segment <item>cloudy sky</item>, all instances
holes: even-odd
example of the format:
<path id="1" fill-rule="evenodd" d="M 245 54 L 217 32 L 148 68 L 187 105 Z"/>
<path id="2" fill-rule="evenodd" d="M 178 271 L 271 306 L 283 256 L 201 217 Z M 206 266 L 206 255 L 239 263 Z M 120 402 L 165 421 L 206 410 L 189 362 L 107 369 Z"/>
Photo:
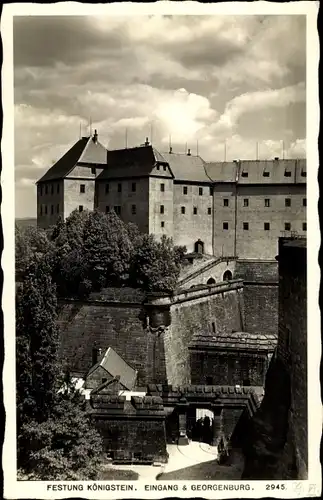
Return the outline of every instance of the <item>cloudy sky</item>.
<path id="1" fill-rule="evenodd" d="M 89 116 L 99 134 L 99 139 L 108 149 L 124 147 L 127 128 L 128 146 L 140 145 L 147 135 L 159 151 L 167 151 L 170 134 L 174 151 L 184 152 L 186 142 L 194 155 L 198 141 L 200 155 L 206 160 L 223 160 L 225 148 L 227 160 L 255 158 L 258 144 L 259 159 L 281 156 L 284 141 L 285 157 L 305 157 L 305 128 L 306 16 L 176 16 L 128 17 L 49 16 L 15 17 L 14 22 L 15 135 L 16 217 L 36 216 L 36 195 L 35 182 L 79 137 L 81 123 L 83 136 L 88 134 Z"/>

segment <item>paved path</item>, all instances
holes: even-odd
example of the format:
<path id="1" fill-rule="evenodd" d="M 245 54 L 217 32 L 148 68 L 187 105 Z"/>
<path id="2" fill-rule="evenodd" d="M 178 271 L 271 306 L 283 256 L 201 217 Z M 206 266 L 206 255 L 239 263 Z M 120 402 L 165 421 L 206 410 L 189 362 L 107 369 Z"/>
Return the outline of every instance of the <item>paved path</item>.
<path id="1" fill-rule="evenodd" d="M 112 470 L 126 470 L 135 472 L 139 475 L 138 480 L 154 481 L 160 474 L 167 474 L 181 469 L 185 469 L 203 463 L 214 461 L 217 457 L 217 448 L 204 443 L 194 442 L 190 442 L 188 446 L 167 445 L 167 450 L 169 454 L 169 458 L 168 463 L 159 466 L 133 465 L 107 465 L 105 469 Z"/>

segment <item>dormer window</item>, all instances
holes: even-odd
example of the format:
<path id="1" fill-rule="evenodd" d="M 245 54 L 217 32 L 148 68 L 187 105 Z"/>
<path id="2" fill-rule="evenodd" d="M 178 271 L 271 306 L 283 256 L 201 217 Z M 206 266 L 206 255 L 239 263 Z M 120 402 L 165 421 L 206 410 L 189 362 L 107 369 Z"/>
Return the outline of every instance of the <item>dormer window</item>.
<path id="1" fill-rule="evenodd" d="M 243 171 L 241 174 L 241 177 L 247 178 L 248 176 L 248 172 L 247 171 Z"/>
<path id="2" fill-rule="evenodd" d="M 287 177 L 291 177 L 291 171 L 285 169 L 284 176 Z"/>

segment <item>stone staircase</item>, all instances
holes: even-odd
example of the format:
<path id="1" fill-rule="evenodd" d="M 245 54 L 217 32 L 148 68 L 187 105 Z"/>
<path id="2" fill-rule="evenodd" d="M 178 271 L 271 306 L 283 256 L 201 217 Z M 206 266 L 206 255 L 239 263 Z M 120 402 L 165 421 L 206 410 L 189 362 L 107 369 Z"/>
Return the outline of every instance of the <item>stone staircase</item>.
<path id="1" fill-rule="evenodd" d="M 216 265 L 222 262 L 232 261 L 233 260 L 237 260 L 237 258 L 230 256 L 222 256 L 220 257 L 210 257 L 206 260 L 204 260 L 192 265 L 188 270 L 184 270 L 181 275 L 178 283 L 179 287 L 183 287 L 188 281 L 196 277 L 201 273 L 206 271 L 212 268 Z"/>

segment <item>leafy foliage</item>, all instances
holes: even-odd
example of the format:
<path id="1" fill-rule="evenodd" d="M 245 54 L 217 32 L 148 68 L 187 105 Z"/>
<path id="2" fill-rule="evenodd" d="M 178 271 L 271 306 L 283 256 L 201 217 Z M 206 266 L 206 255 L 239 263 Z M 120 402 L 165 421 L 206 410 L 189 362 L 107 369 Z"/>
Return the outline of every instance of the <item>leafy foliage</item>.
<path id="1" fill-rule="evenodd" d="M 40 259 L 49 252 L 52 245 L 45 231 L 35 226 L 19 227 L 16 224 L 15 231 L 15 257 L 16 273 L 19 279 L 21 279 L 27 271 L 29 266 Z"/>
<path id="2" fill-rule="evenodd" d="M 56 309 L 57 303 L 55 286 L 52 282 L 49 266 L 46 257 L 40 261 L 30 265 L 17 294 L 16 305 L 16 350 L 17 402 L 18 467 L 26 473 L 30 479 L 90 479 L 95 477 L 97 465 L 102 448 L 101 438 L 91 423 L 83 397 L 69 383 L 62 392 L 58 390 L 62 385 L 62 373 L 58 355 L 59 333 L 56 322 Z"/>
<path id="3" fill-rule="evenodd" d="M 49 252 L 48 257 L 51 263 L 53 279 L 57 286 L 58 296 L 84 297 L 107 286 L 126 286 L 140 287 L 148 291 L 170 291 L 175 288 L 179 274 L 181 260 L 186 250 L 182 247 L 174 247 L 171 239 L 164 237 L 158 243 L 153 236 L 143 235 L 134 224 L 125 224 L 113 211 L 107 215 L 97 211 L 91 212 L 80 212 L 74 211 L 64 222 L 60 220 L 51 230 L 50 239 L 55 246 Z"/>
<path id="4" fill-rule="evenodd" d="M 57 303 L 55 287 L 52 282 L 49 268 L 44 260 L 30 265 L 29 270 L 17 292 L 16 303 L 16 350 L 17 396 L 18 423 L 22 423 L 27 418 L 35 418 L 39 421 L 46 419 L 50 410 L 56 391 L 56 382 L 59 372 L 58 355 L 57 355 L 59 336 L 56 320 L 56 309 Z"/>
<path id="5" fill-rule="evenodd" d="M 57 394 L 55 404 L 48 419 L 39 424 L 37 420 L 31 420 L 25 423 L 21 430 L 21 438 L 20 443 L 27 452 L 23 471 L 28 474 L 28 479 L 55 480 L 87 480 L 96 479 L 99 471 L 102 458 L 102 441 L 91 420 L 90 414 L 87 409 L 84 397 L 71 385 L 67 391 Z"/>
<path id="6" fill-rule="evenodd" d="M 180 248 L 174 248 L 171 239 L 163 236 L 160 242 L 156 241 L 152 235 L 144 235 L 133 258 L 131 268 L 131 279 L 134 284 L 148 291 L 156 291 L 169 292 L 174 290 L 176 286 L 180 271 L 180 261 L 184 249 Z"/>

